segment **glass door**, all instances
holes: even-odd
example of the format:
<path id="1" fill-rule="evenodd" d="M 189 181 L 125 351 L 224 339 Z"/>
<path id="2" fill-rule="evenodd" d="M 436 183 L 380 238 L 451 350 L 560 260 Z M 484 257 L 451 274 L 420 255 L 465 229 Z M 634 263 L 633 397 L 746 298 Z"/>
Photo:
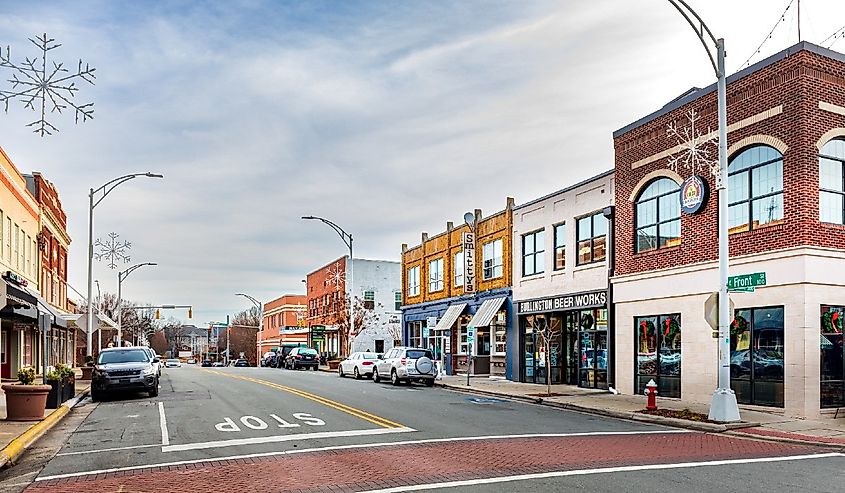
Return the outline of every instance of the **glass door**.
<path id="1" fill-rule="evenodd" d="M 593 309 L 579 311 L 579 386 L 583 387 L 604 389 L 608 388 L 607 377 L 608 346 L 607 341 L 607 309 Z"/>
<path id="2" fill-rule="evenodd" d="M 533 328 L 534 324 L 534 315 L 528 315 L 521 318 L 523 337 L 523 359 L 522 369 L 523 375 L 522 381 L 528 383 L 536 383 L 537 369 L 537 343 Z"/>
<path id="3" fill-rule="evenodd" d="M 736 311 L 735 318 L 730 327 L 731 337 L 731 388 L 735 391 L 738 403 L 778 407 L 784 407 L 784 307 L 773 307 L 741 310 Z"/>

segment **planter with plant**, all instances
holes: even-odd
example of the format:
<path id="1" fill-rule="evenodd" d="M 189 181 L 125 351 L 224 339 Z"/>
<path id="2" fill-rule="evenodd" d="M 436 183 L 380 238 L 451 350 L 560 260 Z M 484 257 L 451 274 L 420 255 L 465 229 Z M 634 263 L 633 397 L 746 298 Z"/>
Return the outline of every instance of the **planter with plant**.
<path id="1" fill-rule="evenodd" d="M 338 369 L 339 365 L 340 365 L 341 361 L 340 359 L 332 359 L 327 362 L 330 370 L 334 370 Z"/>
<path id="2" fill-rule="evenodd" d="M 81 380 L 91 380 L 94 364 L 94 360 L 92 356 L 86 356 L 85 364 L 82 368 L 82 375 Z"/>
<path id="3" fill-rule="evenodd" d="M 47 397 L 46 406 L 47 408 L 54 409 L 58 408 L 64 400 L 65 392 L 65 383 L 61 373 L 57 367 L 47 373 L 47 384 L 51 387 Z"/>
<path id="4" fill-rule="evenodd" d="M 58 371 L 62 378 L 64 391 L 63 401 L 67 401 L 75 396 L 75 373 L 72 367 L 60 363 L 56 365 L 56 371 Z"/>
<path id="5" fill-rule="evenodd" d="M 33 421 L 43 419 L 48 395 L 51 389 L 51 385 L 34 385 L 36 374 L 35 369 L 31 367 L 23 367 L 18 372 L 19 384 L 3 384 L 1 389 L 5 392 L 6 400 L 7 420 L 18 421 Z"/>

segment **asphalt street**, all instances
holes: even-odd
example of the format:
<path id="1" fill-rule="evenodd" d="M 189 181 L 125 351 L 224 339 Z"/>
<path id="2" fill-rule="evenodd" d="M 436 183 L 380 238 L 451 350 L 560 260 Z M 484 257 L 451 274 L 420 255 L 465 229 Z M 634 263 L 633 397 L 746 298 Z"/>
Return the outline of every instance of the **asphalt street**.
<path id="1" fill-rule="evenodd" d="M 824 448 L 760 441 L 680 430 L 559 410 L 536 405 L 481 397 L 440 389 L 339 378 L 335 374 L 262 368 L 202 368 L 187 366 L 164 371 L 158 398 L 136 395 L 120 396 L 101 403 L 87 403 L 73 411 L 79 426 L 68 431 L 59 452 L 42 461 L 43 467 L 27 491 L 316 491 L 330 486 L 339 491 L 409 491 L 417 489 L 476 491 L 571 491 L 642 491 L 686 489 L 692 491 L 770 491 L 777 483 L 780 491 L 835 491 L 841 486 L 832 472 L 845 468 L 845 456 Z"/>

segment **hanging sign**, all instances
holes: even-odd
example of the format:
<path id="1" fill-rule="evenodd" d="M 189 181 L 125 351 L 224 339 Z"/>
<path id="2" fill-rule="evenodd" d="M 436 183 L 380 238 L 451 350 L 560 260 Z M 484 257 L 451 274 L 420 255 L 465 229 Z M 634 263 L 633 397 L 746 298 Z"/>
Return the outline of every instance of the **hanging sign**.
<path id="1" fill-rule="evenodd" d="M 476 274 L 475 253 L 475 234 L 472 232 L 462 232 L 462 243 L 464 262 L 464 277 L 463 290 L 465 294 L 475 293 Z"/>
<path id="2" fill-rule="evenodd" d="M 700 211 L 706 203 L 709 192 L 707 181 L 696 175 L 688 177 L 681 185 L 680 190 L 680 202 L 681 210 L 686 214 L 694 214 Z"/>

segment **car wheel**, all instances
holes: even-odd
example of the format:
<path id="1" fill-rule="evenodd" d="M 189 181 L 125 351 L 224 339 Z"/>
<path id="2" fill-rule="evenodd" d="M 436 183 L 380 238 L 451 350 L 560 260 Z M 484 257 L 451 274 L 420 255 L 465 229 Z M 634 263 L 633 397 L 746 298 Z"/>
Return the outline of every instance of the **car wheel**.
<path id="1" fill-rule="evenodd" d="M 148 394 L 150 398 L 154 398 L 158 396 L 159 392 L 158 387 L 158 380 L 153 387 L 148 391 Z"/>
<path id="2" fill-rule="evenodd" d="M 401 384 L 401 382 L 396 371 L 392 369 L 391 376 L 391 381 L 392 385 L 397 386 Z"/>
<path id="3" fill-rule="evenodd" d="M 378 383 L 380 382 L 380 377 L 376 368 L 373 372 L 373 378 L 372 376 L 373 382 Z"/>
<path id="4" fill-rule="evenodd" d="M 339 377 L 342 378 L 345 376 L 343 370 L 342 366 L 338 366 L 338 369 Z"/>
<path id="5" fill-rule="evenodd" d="M 361 376 L 357 367 L 355 367 L 354 372 L 354 376 L 356 380 L 360 380 L 361 378 Z"/>

